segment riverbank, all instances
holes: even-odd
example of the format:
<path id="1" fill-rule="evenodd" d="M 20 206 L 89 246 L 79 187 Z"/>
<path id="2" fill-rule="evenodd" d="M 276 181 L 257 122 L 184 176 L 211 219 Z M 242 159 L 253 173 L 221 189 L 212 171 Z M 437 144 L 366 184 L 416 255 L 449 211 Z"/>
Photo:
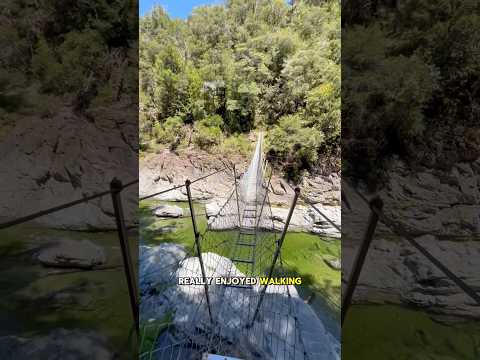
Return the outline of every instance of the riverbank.
<path id="1" fill-rule="evenodd" d="M 38 347 L 50 352 L 62 345 L 65 352 L 74 351 L 76 340 L 91 344 L 91 354 L 99 354 L 108 359 L 113 359 L 127 349 L 132 325 L 127 286 L 122 265 L 122 259 L 116 232 L 103 232 L 91 233 L 64 231 L 38 227 L 16 226 L 15 228 L 0 231 L 2 241 L 0 248 L 2 255 L 0 297 L 0 320 L 2 324 L 0 340 L 2 348 L 8 349 L 21 358 L 17 344 L 29 343 L 32 349 Z M 49 255 L 57 251 L 65 253 L 67 247 L 74 245 L 78 255 L 86 255 L 79 249 L 88 244 L 87 249 L 96 248 L 101 255 L 101 267 L 87 266 L 91 253 L 83 257 L 82 262 L 68 264 L 60 263 L 54 266 L 42 264 Z M 131 249 L 136 252 L 136 243 Z M 81 354 L 77 354 L 77 359 L 82 359 Z M 121 359 L 129 359 L 128 354 Z"/>
<path id="2" fill-rule="evenodd" d="M 192 184 L 192 198 L 199 203 L 210 203 L 209 208 L 213 211 L 222 205 L 234 187 L 234 180 L 232 167 L 235 163 L 237 176 L 242 175 L 248 164 L 249 159 L 239 154 L 227 158 L 220 154 L 211 154 L 197 150 L 184 150 L 180 153 L 175 153 L 167 149 L 160 149 L 155 153 L 143 153 L 140 162 L 140 168 L 139 191 L 140 197 L 163 191 L 184 184 L 187 179 L 192 180 L 220 171 L 212 176 Z M 340 177 L 336 172 L 325 176 L 321 175 L 311 176 L 306 176 L 299 185 L 302 195 L 339 227 L 341 226 Z M 310 232 L 318 235 L 330 237 L 340 237 L 340 231 L 311 207 L 300 200 L 295 211 L 291 225 L 293 230 Z M 272 207 L 272 217 L 278 228 L 282 227 L 288 213 L 288 209 L 293 199 L 294 192 L 292 186 L 278 173 L 274 171 L 271 181 L 269 197 Z M 188 201 L 185 188 L 180 188 L 157 196 L 154 199 L 165 201 L 176 202 Z"/>
<path id="3" fill-rule="evenodd" d="M 400 158 L 391 162 L 388 181 L 378 193 L 370 194 L 360 187 L 361 192 L 368 197 L 375 195 L 380 196 L 384 203 L 383 211 L 386 217 L 396 226 L 396 232 L 379 222 L 354 295 L 354 302 L 361 304 L 394 304 L 415 307 L 429 313 L 439 321 L 455 323 L 466 320 L 478 320 L 480 316 L 480 307 L 442 272 L 405 240 L 404 235 L 412 237 L 439 261 L 467 284 L 474 289 L 479 287 L 478 269 L 480 265 L 480 259 L 477 255 L 480 230 L 480 220 L 478 210 L 480 195 L 478 184 L 479 160 L 472 163 L 457 163 L 447 170 L 423 167 L 412 171 Z M 347 279 L 362 238 L 359 234 L 363 234 L 368 224 L 369 208 L 354 190 L 352 186 L 345 181 L 342 185 L 342 191 L 350 206 L 343 208 L 342 215 L 345 225 L 342 230 L 343 277 Z"/>

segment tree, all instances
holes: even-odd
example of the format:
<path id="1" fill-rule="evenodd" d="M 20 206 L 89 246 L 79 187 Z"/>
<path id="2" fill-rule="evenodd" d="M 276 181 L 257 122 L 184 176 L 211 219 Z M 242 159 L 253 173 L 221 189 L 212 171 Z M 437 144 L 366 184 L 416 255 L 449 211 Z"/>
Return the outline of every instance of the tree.
<path id="1" fill-rule="evenodd" d="M 221 142 L 243 144 L 240 138 L 255 129 L 262 128 L 279 135 L 288 148 L 286 153 L 280 151 L 281 142 L 271 141 L 268 149 L 280 164 L 288 164 L 291 176 L 306 169 L 314 170 L 322 154 L 329 157 L 339 145 L 340 115 L 340 8 L 337 0 L 327 0 L 316 3 L 302 1 L 292 6 L 281 0 L 229 0 L 223 5 L 202 6 L 195 9 L 186 21 L 172 20 L 162 8 L 156 8 L 140 21 L 140 80 L 143 128 L 146 138 L 153 128 L 164 129 L 167 119 L 180 117 L 185 125 L 193 127 L 194 145 L 206 149 L 215 148 Z M 305 143 L 297 143 L 286 133 L 291 130 Z M 161 131 L 156 131 L 157 137 L 165 137 Z"/>

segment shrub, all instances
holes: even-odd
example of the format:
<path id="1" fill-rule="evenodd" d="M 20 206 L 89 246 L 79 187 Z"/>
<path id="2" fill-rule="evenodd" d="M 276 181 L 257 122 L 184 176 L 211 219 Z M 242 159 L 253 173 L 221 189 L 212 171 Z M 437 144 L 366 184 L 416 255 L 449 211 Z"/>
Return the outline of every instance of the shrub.
<path id="1" fill-rule="evenodd" d="M 318 158 L 319 149 L 324 144 L 324 136 L 322 132 L 315 128 L 305 127 L 304 120 L 300 114 L 283 116 L 268 135 L 267 140 L 267 151 L 270 157 L 273 157 L 275 161 L 282 164 L 286 177 L 297 181 L 303 170 L 314 168 Z"/>
<path id="2" fill-rule="evenodd" d="M 211 115 L 213 116 L 208 116 L 195 124 L 195 134 L 193 140 L 198 147 L 202 149 L 208 149 L 215 145 L 219 144 L 222 136 L 222 132 L 223 120 L 220 115 Z"/>
<path id="3" fill-rule="evenodd" d="M 239 154 L 247 156 L 251 156 L 252 150 L 252 144 L 245 135 L 237 134 L 239 135 L 233 135 L 227 138 L 221 143 L 219 147 L 219 151 L 223 154 L 228 155 L 237 155 Z"/>
<path id="4" fill-rule="evenodd" d="M 173 150 L 178 146 L 185 136 L 185 132 L 183 120 L 180 116 L 168 117 L 163 123 L 158 123 L 154 125 L 153 132 L 155 138 L 158 143 L 169 144 Z"/>
<path id="5" fill-rule="evenodd" d="M 335 88 L 333 84 L 327 82 L 311 90 L 308 95 L 306 102 L 306 115 L 308 119 L 308 125 L 313 126 L 321 130 L 325 135 L 326 140 L 333 140 L 339 137 L 340 133 L 341 123 L 340 95 L 338 89 Z"/>

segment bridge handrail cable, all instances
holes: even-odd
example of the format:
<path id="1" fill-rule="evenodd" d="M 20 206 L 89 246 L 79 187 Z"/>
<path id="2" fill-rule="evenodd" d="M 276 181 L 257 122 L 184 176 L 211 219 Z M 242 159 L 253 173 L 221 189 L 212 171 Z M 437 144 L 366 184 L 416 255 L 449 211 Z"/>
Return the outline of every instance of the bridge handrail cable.
<path id="1" fill-rule="evenodd" d="M 68 208 L 99 198 L 112 194 L 115 191 L 111 189 L 102 192 L 91 195 L 69 202 L 59 205 L 43 210 L 21 217 L 11 220 L 6 222 L 0 223 L 0 230 L 4 229 L 30 221 L 40 217 L 54 213 L 64 209 Z M 138 178 L 122 186 L 119 190 L 121 191 L 126 188 L 137 183 L 138 183 Z"/>

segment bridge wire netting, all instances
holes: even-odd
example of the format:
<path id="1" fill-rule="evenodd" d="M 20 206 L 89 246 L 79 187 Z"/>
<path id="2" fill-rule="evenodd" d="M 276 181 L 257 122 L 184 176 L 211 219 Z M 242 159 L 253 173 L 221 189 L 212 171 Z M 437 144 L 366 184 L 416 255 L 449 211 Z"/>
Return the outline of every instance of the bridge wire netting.
<path id="1" fill-rule="evenodd" d="M 194 256 L 186 253 L 182 258 L 170 261 L 164 258 L 165 264 L 156 274 L 141 274 L 142 300 L 140 307 L 142 330 L 140 347 L 142 351 L 140 359 L 201 359 L 204 354 L 218 354 L 237 357 L 243 359 L 305 359 L 295 316 L 295 305 L 291 300 L 291 291 L 296 292 L 293 286 L 269 286 L 226 283 L 227 279 L 266 276 L 270 270 L 278 243 L 279 234 L 274 222 L 269 196 L 270 172 L 262 154 L 262 138 L 257 143 L 253 158 L 247 170 L 236 179 L 233 188 L 223 202 L 218 204 L 216 208 L 207 212 L 208 217 L 206 229 L 198 235 L 202 253 L 195 252 Z M 206 280 L 212 282 L 207 285 L 179 285 L 179 278 L 203 278 L 201 262 L 203 262 Z M 274 276 L 285 276 L 281 260 L 274 266 Z M 263 290 L 265 294 L 257 316 L 253 318 Z M 147 279 L 156 279 L 153 288 Z"/>

